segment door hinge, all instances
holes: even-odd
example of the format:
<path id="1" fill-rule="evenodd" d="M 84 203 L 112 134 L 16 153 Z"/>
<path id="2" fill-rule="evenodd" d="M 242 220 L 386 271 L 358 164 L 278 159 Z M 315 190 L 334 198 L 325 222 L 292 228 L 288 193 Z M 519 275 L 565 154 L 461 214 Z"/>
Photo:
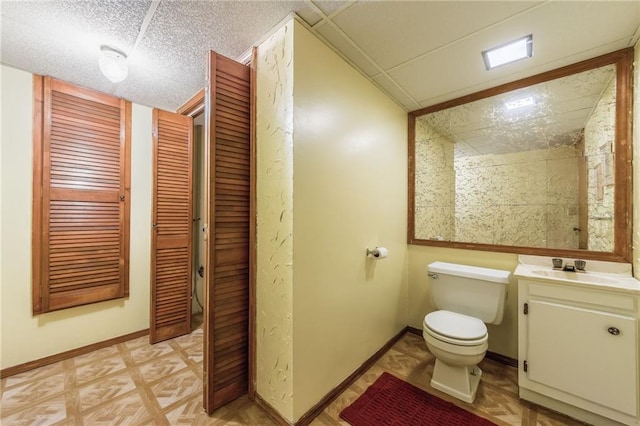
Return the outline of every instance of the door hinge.
<path id="1" fill-rule="evenodd" d="M 529 308 L 528 303 L 524 303 L 524 306 L 523 311 L 524 315 L 528 315 L 529 311 Z"/>
<path id="2" fill-rule="evenodd" d="M 524 372 L 527 372 L 528 370 L 528 362 L 525 360 L 524 359 L 523 366 Z"/>

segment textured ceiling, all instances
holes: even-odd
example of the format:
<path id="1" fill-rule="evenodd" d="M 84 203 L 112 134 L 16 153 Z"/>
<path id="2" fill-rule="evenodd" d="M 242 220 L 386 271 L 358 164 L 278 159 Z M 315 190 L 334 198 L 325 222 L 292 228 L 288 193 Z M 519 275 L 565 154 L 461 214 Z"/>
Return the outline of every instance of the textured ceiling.
<path id="1" fill-rule="evenodd" d="M 276 25 L 294 11 L 315 33 L 407 110 L 412 110 L 633 45 L 639 37 L 640 1 L 542 1 L 467 1 L 250 1 L 174 1 L 162 0 L 16 1 L 1 0 L 0 4 L 1 24 L 1 63 L 36 73 L 48 75 L 119 96 L 140 104 L 171 110 L 176 109 L 205 85 L 207 51 L 211 50 L 239 60 Z M 480 51 L 531 33 L 534 38 L 534 57 L 490 71 L 484 69 Z M 99 48 L 103 43 L 117 47 L 129 55 L 129 77 L 115 85 L 101 75 L 97 63 Z"/>

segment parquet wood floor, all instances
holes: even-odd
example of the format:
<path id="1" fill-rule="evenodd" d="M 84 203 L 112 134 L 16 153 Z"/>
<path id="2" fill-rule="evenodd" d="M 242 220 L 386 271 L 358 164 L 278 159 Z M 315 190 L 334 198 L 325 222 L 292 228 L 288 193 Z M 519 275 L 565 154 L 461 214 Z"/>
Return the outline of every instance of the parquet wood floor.
<path id="1" fill-rule="evenodd" d="M 263 411 L 245 396 L 216 411 L 212 416 L 207 416 L 202 409 L 202 329 L 198 328 L 191 334 L 150 346 L 146 336 L 27 372 L 1 379 L 0 424 L 5 425 L 270 425 L 275 424 Z M 422 337 L 407 333 L 373 366 L 330 405 L 311 424 L 315 426 L 347 425 L 339 419 L 339 412 L 352 402 L 385 370 L 427 391 L 490 420 L 499 425 L 553 426 L 562 425 L 581 425 L 576 421 L 520 400 L 517 393 L 517 370 L 486 359 L 480 365 L 484 373 L 476 401 L 473 405 L 458 401 L 431 388 L 429 384 L 435 360 L 427 350 Z"/>

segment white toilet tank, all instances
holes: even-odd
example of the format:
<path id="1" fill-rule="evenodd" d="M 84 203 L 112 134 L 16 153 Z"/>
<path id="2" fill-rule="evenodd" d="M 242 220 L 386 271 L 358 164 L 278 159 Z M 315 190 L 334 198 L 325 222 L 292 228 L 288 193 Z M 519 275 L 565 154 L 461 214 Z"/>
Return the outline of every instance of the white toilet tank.
<path id="1" fill-rule="evenodd" d="M 509 278 L 511 273 L 507 271 L 442 262 L 434 262 L 428 265 L 428 273 L 430 277 L 430 286 L 433 302 L 437 309 L 450 311 L 475 317 L 489 324 L 498 324 L 502 322 Z"/>

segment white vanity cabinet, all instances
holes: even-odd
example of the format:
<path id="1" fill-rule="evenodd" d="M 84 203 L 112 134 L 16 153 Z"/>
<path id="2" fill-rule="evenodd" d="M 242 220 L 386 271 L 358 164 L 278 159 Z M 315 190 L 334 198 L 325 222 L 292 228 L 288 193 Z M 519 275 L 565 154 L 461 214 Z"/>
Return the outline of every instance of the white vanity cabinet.
<path id="1" fill-rule="evenodd" d="M 519 385 L 521 398 L 531 401 L 596 425 L 609 424 L 640 425 L 640 376 L 639 319 L 640 293 L 595 285 L 580 285 L 519 277 Z"/>

